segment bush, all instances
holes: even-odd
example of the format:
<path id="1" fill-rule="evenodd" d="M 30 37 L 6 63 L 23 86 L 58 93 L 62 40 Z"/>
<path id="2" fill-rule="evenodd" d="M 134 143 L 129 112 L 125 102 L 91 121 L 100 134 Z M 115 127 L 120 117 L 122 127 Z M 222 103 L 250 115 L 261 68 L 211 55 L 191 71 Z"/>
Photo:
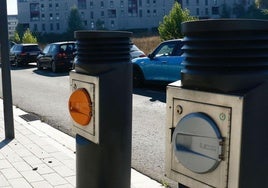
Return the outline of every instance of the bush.
<path id="1" fill-rule="evenodd" d="M 190 15 L 190 14 L 189 10 L 185 9 L 183 10 L 181 6 L 178 2 L 175 2 L 173 7 L 169 14 L 169 15 L 164 16 L 163 21 L 159 26 L 158 29 L 160 37 L 163 40 L 167 40 L 171 39 L 182 38 L 183 36 L 183 35 L 181 31 L 181 23 L 187 21 L 191 21 L 196 20 L 198 19 Z"/>
<path id="2" fill-rule="evenodd" d="M 22 43 L 37 43 L 37 38 L 34 36 L 33 35 L 30 30 L 29 27 L 24 33 L 22 39 Z"/>

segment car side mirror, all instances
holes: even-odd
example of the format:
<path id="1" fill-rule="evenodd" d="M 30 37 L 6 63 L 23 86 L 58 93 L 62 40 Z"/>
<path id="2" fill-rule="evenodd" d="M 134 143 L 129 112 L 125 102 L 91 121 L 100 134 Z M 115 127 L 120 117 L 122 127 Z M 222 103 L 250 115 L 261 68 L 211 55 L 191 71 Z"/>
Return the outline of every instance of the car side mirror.
<path id="1" fill-rule="evenodd" d="M 151 60 L 152 59 L 154 58 L 153 54 L 148 54 L 148 56 Z"/>

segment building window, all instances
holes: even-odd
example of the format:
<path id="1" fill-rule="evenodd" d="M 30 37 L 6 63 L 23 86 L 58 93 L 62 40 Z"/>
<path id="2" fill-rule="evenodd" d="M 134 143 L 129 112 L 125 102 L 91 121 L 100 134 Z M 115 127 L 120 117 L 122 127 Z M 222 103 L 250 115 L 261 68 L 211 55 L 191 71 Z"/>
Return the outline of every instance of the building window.
<path id="1" fill-rule="evenodd" d="M 128 0 L 128 12 L 129 16 L 137 16 L 138 10 L 137 0 Z"/>
<path id="2" fill-rule="evenodd" d="M 218 15 L 219 13 L 219 7 L 212 7 L 212 14 L 214 15 Z"/>
<path id="3" fill-rule="evenodd" d="M 59 30 L 60 30 L 60 24 L 58 23 L 56 23 L 56 29 Z"/>
<path id="4" fill-rule="evenodd" d="M 59 4 L 57 2 L 55 5 L 55 9 L 58 10 L 59 10 Z"/>
<path id="5" fill-rule="evenodd" d="M 85 19 L 85 13 L 83 12 L 81 12 L 81 18 L 84 19 Z"/>
<path id="6" fill-rule="evenodd" d="M 49 10 L 52 10 L 52 4 L 50 2 L 49 6 Z"/>
<path id="7" fill-rule="evenodd" d="M 209 14 L 208 9 L 209 8 L 205 8 L 205 14 L 208 15 Z"/>
<path id="8" fill-rule="evenodd" d="M 86 9 L 87 8 L 86 1 L 87 0 L 78 0 L 78 9 Z"/>
<path id="9" fill-rule="evenodd" d="M 31 3 L 30 6 L 30 17 L 31 21 L 38 21 L 40 18 L 39 3 Z"/>
<path id="10" fill-rule="evenodd" d="M 51 20 L 52 22 L 53 18 L 53 14 L 51 12 L 49 15 L 49 20 Z"/>
<path id="11" fill-rule="evenodd" d="M 208 4 L 208 0 L 205 0 L 205 4 L 207 7 Z"/>
<path id="12" fill-rule="evenodd" d="M 50 30 L 53 31 L 54 27 L 53 28 L 53 23 L 50 23 Z"/>
<path id="13" fill-rule="evenodd" d="M 157 11 L 155 10 L 153 10 L 153 16 L 156 16 L 157 15 Z"/>
<path id="14" fill-rule="evenodd" d="M 123 10 L 121 10 L 120 13 L 121 16 L 125 16 L 125 11 Z"/>
<path id="15" fill-rule="evenodd" d="M 186 6 L 189 6 L 189 0 L 186 0 Z"/>
<path id="16" fill-rule="evenodd" d="M 150 17 L 151 15 L 151 13 L 149 9 L 147 11 L 147 16 Z"/>
<path id="17" fill-rule="evenodd" d="M 93 1 L 90 1 L 90 8 L 93 8 Z"/>
<path id="18" fill-rule="evenodd" d="M 41 17 L 42 21 L 45 21 L 45 14 L 42 14 Z"/>
<path id="19" fill-rule="evenodd" d="M 34 31 L 38 31 L 38 27 L 37 24 L 34 24 Z"/>
<path id="20" fill-rule="evenodd" d="M 201 14 L 199 12 L 199 8 L 196 8 L 196 15 L 197 15 Z"/>
<path id="21" fill-rule="evenodd" d="M 124 1 L 122 0 L 120 2 L 120 7 L 123 8 L 124 6 Z"/>
<path id="22" fill-rule="evenodd" d="M 110 7 L 113 8 L 114 6 L 114 2 L 112 1 L 110 1 Z"/>
<path id="23" fill-rule="evenodd" d="M 111 27 L 114 27 L 115 23 L 114 20 L 111 20 Z"/>
<path id="24" fill-rule="evenodd" d="M 94 12 L 90 12 L 90 18 L 93 19 L 94 19 Z"/>
<path id="25" fill-rule="evenodd" d="M 101 8 L 104 8 L 104 2 L 102 0 L 100 3 Z"/>
<path id="26" fill-rule="evenodd" d="M 116 10 L 114 9 L 109 9 L 108 12 L 108 18 L 116 18 Z"/>
<path id="27" fill-rule="evenodd" d="M 42 31 L 46 31 L 46 27 L 45 24 L 42 24 Z"/>
<path id="28" fill-rule="evenodd" d="M 143 17 L 143 13 L 142 10 L 139 10 L 139 17 Z"/>
<path id="29" fill-rule="evenodd" d="M 139 7 L 142 7 L 142 0 L 139 0 Z"/>
<path id="30" fill-rule="evenodd" d="M 45 4 L 41 4 L 41 11 L 44 11 L 45 10 L 44 5 Z"/>
<path id="31" fill-rule="evenodd" d="M 101 17 L 104 17 L 105 16 L 104 11 L 101 11 Z"/>
<path id="32" fill-rule="evenodd" d="M 56 20 L 59 20 L 60 18 L 59 13 L 56 13 Z"/>
<path id="33" fill-rule="evenodd" d="M 199 0 L 196 0 L 196 5 L 199 5 Z"/>

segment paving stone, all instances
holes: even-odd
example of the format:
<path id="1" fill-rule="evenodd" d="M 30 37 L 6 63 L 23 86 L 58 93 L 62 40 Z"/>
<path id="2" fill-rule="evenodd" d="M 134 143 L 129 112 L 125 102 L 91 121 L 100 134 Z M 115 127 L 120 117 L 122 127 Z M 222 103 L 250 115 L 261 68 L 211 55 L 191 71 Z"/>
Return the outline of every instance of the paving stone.
<path id="1" fill-rule="evenodd" d="M 51 173 L 53 174 L 46 174 L 42 176 L 53 186 L 62 185 L 69 183 L 65 180 L 65 179 L 56 173 Z"/>
<path id="2" fill-rule="evenodd" d="M 19 172 L 32 170 L 32 168 L 29 164 L 24 161 L 20 161 L 22 162 L 18 162 L 12 163 L 12 164 L 17 171 L 19 171 Z"/>
<path id="3" fill-rule="evenodd" d="M 11 181 L 10 182 L 10 183 L 12 187 L 13 188 L 32 188 L 30 184 L 23 178 L 18 178 L 20 179 L 15 179 Z"/>
<path id="4" fill-rule="evenodd" d="M 50 185 L 52 184 L 50 184 L 46 181 L 43 181 L 39 182 L 34 182 L 30 184 L 35 188 L 52 188 L 54 187 Z"/>
<path id="5" fill-rule="evenodd" d="M 13 179 L 22 177 L 22 175 L 14 168 L 7 168 L 9 169 L 5 169 L 1 170 L 2 173 L 5 177 L 6 178 L 9 180 L 9 179 Z"/>
<path id="6" fill-rule="evenodd" d="M 28 182 L 35 182 L 40 181 L 45 179 L 41 176 L 35 171 L 31 170 L 32 171 L 24 171 L 20 173 L 24 176 L 22 177 L 25 177 Z"/>
<path id="7" fill-rule="evenodd" d="M 7 186 L 9 186 L 10 185 L 6 179 L 1 173 L 0 175 L 0 186 L 1 188 Z"/>
<path id="8" fill-rule="evenodd" d="M 63 177 L 66 177 L 75 175 L 75 172 L 72 170 L 63 165 L 59 166 L 54 167 L 54 169 L 57 173 Z"/>

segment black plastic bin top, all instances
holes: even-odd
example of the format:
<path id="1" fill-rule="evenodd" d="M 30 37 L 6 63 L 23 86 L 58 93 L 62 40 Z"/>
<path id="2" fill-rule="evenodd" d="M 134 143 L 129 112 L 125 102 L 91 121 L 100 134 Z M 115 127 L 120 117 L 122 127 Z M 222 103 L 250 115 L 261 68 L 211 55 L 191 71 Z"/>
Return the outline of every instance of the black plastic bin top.
<path id="1" fill-rule="evenodd" d="M 224 92 L 235 92 L 252 88 L 268 79 L 268 21 L 262 20 L 236 19 L 220 19 L 216 20 L 206 20 L 186 22 L 182 23 L 182 32 L 185 34 L 183 47 L 185 59 L 183 63 L 185 67 L 182 71 L 182 85 L 186 88 Z"/>
<path id="2" fill-rule="evenodd" d="M 132 34 L 131 32 L 117 31 L 91 31 L 84 30 L 75 32 L 75 37 L 77 41 L 77 60 L 75 66 L 75 71 L 88 74 L 97 74 L 101 72 L 105 71 L 113 66 L 112 64 L 117 63 L 130 63 L 130 37 Z"/>

